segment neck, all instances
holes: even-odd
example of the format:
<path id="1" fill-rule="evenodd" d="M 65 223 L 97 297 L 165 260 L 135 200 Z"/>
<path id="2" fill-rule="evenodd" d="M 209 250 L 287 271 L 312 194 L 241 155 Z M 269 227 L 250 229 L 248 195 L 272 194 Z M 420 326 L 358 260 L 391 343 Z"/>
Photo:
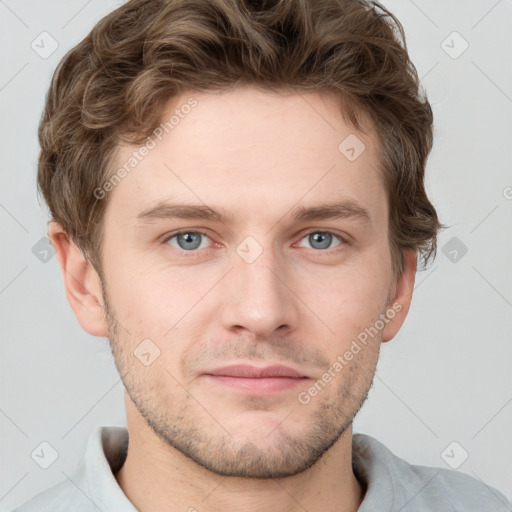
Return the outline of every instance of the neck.
<path id="1" fill-rule="evenodd" d="M 161 441 L 135 410 L 127 407 L 127 418 L 129 434 L 129 447 L 125 463 L 115 476 L 119 485 L 128 498 L 140 512 L 169 509 L 184 510 L 195 512 L 202 510 L 227 512 L 242 510 L 249 512 L 265 510 L 294 512 L 331 510 L 339 512 L 354 512 L 358 510 L 364 493 L 352 470 L 352 431 L 350 426 L 335 444 L 310 468 L 296 475 L 277 479 L 256 479 L 220 476 L 200 466 L 177 450 Z"/>

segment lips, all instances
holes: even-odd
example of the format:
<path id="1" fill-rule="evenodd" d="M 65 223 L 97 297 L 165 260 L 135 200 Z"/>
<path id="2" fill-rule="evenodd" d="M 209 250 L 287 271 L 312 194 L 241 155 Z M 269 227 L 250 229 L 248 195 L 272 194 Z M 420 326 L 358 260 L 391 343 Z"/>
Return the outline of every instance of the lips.
<path id="1" fill-rule="evenodd" d="M 220 386 L 223 391 L 228 390 L 240 394 L 254 396 L 267 396 L 290 391 L 302 385 L 309 378 L 294 369 L 283 365 L 273 365 L 259 368 L 251 365 L 242 364 L 222 367 L 205 372 L 203 376 L 212 386 Z"/>
<path id="2" fill-rule="evenodd" d="M 206 373 L 207 375 L 240 378 L 256 379 L 261 378 L 305 378 L 306 376 L 291 368 L 283 365 L 276 365 L 260 368 L 248 365 L 235 365 L 233 366 L 228 366 L 215 369 Z"/>

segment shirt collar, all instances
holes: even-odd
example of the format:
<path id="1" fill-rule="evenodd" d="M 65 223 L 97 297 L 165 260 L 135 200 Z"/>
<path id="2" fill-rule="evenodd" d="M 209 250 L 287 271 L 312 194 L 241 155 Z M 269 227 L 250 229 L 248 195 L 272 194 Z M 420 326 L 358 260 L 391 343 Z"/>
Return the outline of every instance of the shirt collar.
<path id="1" fill-rule="evenodd" d="M 70 480 L 91 502 L 94 506 L 94 510 L 100 512 L 138 512 L 128 499 L 118 484 L 114 474 L 122 465 L 126 457 L 128 442 L 128 432 L 126 428 L 120 427 L 102 427 L 94 429 L 89 436 L 85 453 L 77 472 Z"/>
<path id="2" fill-rule="evenodd" d="M 114 475 L 121 467 L 126 459 L 129 437 L 127 429 L 123 427 L 103 426 L 93 430 L 89 437 L 85 453 L 78 470 L 70 480 L 91 502 L 96 512 L 137 512 L 120 487 Z M 387 452 L 385 447 L 369 436 L 362 434 L 354 434 L 353 439 L 353 469 L 356 476 L 365 490 L 365 497 L 357 512 L 370 512 L 376 510 L 386 511 L 392 508 L 393 501 L 391 478 L 387 466 L 380 458 L 376 452 L 382 451 Z M 382 459 L 385 460 L 387 453 L 381 453 Z"/>

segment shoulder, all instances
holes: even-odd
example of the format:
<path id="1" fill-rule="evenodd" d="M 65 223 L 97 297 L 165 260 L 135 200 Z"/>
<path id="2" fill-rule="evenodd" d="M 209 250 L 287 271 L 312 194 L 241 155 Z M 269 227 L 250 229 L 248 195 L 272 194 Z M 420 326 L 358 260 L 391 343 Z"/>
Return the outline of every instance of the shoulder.
<path id="1" fill-rule="evenodd" d="M 126 453 L 128 438 L 127 429 L 122 427 L 105 426 L 95 428 L 89 436 L 86 449 L 80 462 L 75 470 L 60 483 L 36 495 L 12 512 L 82 512 L 94 510 L 111 510 L 136 511 L 118 485 L 114 475 L 115 471 L 123 464 Z"/>
<path id="2" fill-rule="evenodd" d="M 66 480 L 38 494 L 12 512 L 80 512 L 85 511 L 89 512 L 91 509 L 91 502 L 70 480 Z"/>
<path id="3" fill-rule="evenodd" d="M 411 464 L 394 454 L 384 445 L 372 437 L 362 434 L 354 434 L 353 439 L 353 466 L 358 478 L 364 481 L 367 486 L 367 492 L 361 510 L 366 511 L 366 501 L 368 497 L 368 504 L 381 503 L 385 499 L 389 511 L 401 510 L 403 512 L 423 510 L 438 510 L 441 505 L 442 510 L 448 512 L 464 512 L 490 510 L 497 512 L 510 512 L 512 509 L 506 497 L 500 492 L 474 477 L 461 472 L 438 467 L 433 467 Z"/>

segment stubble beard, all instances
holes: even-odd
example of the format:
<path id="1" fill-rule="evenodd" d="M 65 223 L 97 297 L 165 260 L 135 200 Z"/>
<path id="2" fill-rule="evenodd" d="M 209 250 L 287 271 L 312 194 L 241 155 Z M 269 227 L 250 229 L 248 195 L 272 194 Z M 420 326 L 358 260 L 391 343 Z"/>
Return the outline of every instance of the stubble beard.
<path id="1" fill-rule="evenodd" d="M 216 418 L 215 412 L 192 398 L 183 388 L 181 395 L 170 400 L 163 399 L 159 391 L 172 382 L 170 375 L 165 376 L 165 371 L 154 369 L 155 379 L 151 382 L 141 377 L 129 338 L 122 339 L 115 314 L 102 283 L 103 297 L 109 339 L 116 366 L 129 396 L 141 416 L 160 441 L 170 448 L 179 452 L 200 466 L 217 475 L 258 479 L 272 479 L 296 475 L 313 466 L 340 438 L 348 429 L 367 398 L 373 382 L 378 351 L 370 365 L 364 362 L 345 368 L 338 377 L 339 383 L 335 398 L 328 401 L 322 399 L 321 393 L 310 402 L 319 404 L 313 411 L 298 402 L 290 406 L 290 417 L 302 413 L 307 426 L 300 434 L 291 435 L 286 426 L 286 419 L 270 433 L 264 432 L 252 439 L 245 439 L 222 425 L 222 418 Z M 177 405 L 170 409 L 169 402 Z M 349 372 L 344 380 L 343 372 Z"/>

